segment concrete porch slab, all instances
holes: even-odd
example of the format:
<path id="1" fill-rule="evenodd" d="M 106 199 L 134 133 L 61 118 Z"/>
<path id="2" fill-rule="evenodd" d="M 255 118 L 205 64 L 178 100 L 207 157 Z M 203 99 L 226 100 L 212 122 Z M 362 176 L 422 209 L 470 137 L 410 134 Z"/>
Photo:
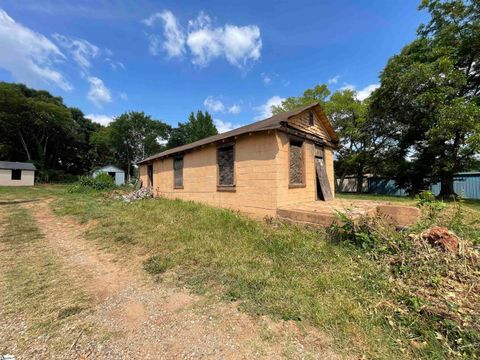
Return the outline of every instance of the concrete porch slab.
<path id="1" fill-rule="evenodd" d="M 420 210 L 416 207 L 401 205 L 390 202 L 363 200 L 353 200 L 336 199 L 332 201 L 316 201 L 291 205 L 283 207 L 277 209 L 277 217 L 281 219 L 301 223 L 324 226 L 329 226 L 339 218 L 336 215 L 337 211 L 350 214 L 354 218 L 358 218 L 363 215 L 373 215 L 378 211 L 384 215 L 394 224 L 401 227 L 412 225 L 418 221 L 420 214 Z"/>

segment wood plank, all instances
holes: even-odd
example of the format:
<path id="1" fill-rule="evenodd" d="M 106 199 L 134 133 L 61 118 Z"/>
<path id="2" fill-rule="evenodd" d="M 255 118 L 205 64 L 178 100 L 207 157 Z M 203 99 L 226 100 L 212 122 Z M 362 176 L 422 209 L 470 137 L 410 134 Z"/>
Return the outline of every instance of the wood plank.
<path id="1" fill-rule="evenodd" d="M 324 160 L 320 158 L 315 158 L 315 164 L 317 177 L 320 184 L 321 191 L 323 196 L 324 201 L 329 201 L 333 200 L 333 196 L 332 193 L 328 179 L 324 163 Z"/>

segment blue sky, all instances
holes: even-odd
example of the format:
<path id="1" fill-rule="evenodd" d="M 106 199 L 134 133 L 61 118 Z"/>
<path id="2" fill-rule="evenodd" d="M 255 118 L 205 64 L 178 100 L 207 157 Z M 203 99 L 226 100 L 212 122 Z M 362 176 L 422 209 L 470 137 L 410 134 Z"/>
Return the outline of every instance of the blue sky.
<path id="1" fill-rule="evenodd" d="M 66 105 L 78 107 L 91 118 L 105 124 L 113 117 L 129 110 L 139 110 L 173 125 L 186 120 L 191 111 L 210 110 L 221 132 L 268 116 L 269 106 L 288 96 L 300 95 L 305 89 L 320 83 L 328 83 L 332 90 L 347 87 L 357 89 L 359 98 L 364 98 L 379 84 L 378 76 L 389 58 L 414 38 L 418 25 L 427 20 L 427 13 L 417 11 L 419 0 L 255 1 L 168 1 L 128 0 L 96 1 L 0 0 L 0 80 L 26 83 L 31 87 L 46 89 L 64 98 Z"/>

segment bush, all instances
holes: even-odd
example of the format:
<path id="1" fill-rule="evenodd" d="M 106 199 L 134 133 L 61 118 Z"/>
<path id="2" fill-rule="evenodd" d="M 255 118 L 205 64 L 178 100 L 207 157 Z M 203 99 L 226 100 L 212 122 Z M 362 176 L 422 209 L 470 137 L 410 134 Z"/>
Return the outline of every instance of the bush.
<path id="1" fill-rule="evenodd" d="M 81 176 L 77 182 L 70 187 L 69 186 L 68 192 L 74 193 L 77 192 L 82 192 L 92 190 L 99 191 L 110 190 L 116 188 L 116 185 L 112 177 L 106 173 L 99 173 L 96 177 L 90 176 Z"/>
<path id="2" fill-rule="evenodd" d="M 438 221 L 439 216 L 446 207 L 446 203 L 442 201 L 436 201 L 434 194 L 430 191 L 427 190 L 423 191 L 416 197 L 417 201 L 417 205 L 420 209 L 422 214 L 421 221 L 418 223 L 425 228 L 432 226 Z"/>

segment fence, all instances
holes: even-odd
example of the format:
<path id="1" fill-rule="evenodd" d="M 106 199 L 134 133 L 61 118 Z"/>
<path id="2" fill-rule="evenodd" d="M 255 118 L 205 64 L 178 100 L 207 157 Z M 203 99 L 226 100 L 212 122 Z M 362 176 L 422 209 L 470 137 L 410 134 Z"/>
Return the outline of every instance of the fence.
<path id="1" fill-rule="evenodd" d="M 468 172 L 464 173 L 459 173 L 454 176 L 454 192 L 466 199 L 480 199 L 480 172 Z M 408 194 L 405 190 L 397 186 L 395 180 L 376 178 L 368 178 L 368 191 L 369 193 L 399 196 L 407 196 Z M 430 189 L 434 195 L 438 195 L 441 187 L 440 183 L 436 183 L 431 185 Z"/>

